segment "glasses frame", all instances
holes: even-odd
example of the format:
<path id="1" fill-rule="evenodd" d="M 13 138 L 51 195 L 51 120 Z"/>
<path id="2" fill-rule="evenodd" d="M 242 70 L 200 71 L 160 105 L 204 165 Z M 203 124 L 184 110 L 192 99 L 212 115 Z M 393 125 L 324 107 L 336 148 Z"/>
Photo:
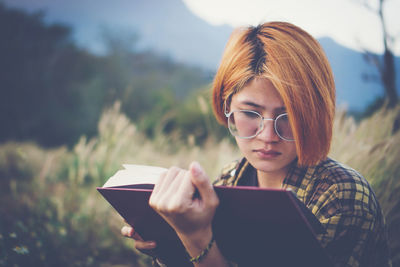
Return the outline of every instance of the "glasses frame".
<path id="1" fill-rule="evenodd" d="M 225 99 L 224 106 L 224 113 L 227 119 L 228 127 L 229 130 L 232 135 L 239 138 L 244 139 L 251 139 L 255 137 L 259 134 L 264 130 L 264 121 L 273 121 L 274 123 L 274 130 L 278 137 L 283 140 L 291 142 L 296 141 L 293 139 L 287 139 L 280 135 L 277 129 L 277 120 L 285 115 L 288 116 L 288 113 L 283 113 L 277 116 L 275 119 L 271 118 L 265 118 L 259 113 L 255 111 L 251 110 L 233 110 L 228 113 L 226 107 L 226 101 Z M 235 112 L 241 111 L 253 113 L 257 115 L 261 118 L 261 124 L 258 130 L 254 135 L 247 137 L 243 137 L 238 135 L 233 132 L 232 131 L 230 127 L 230 122 L 229 117 Z"/>

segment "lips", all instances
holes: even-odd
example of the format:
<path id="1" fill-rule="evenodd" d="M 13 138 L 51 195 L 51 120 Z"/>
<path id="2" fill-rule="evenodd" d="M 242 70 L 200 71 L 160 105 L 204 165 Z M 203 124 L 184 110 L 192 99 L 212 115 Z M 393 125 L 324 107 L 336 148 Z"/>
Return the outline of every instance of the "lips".
<path id="1" fill-rule="evenodd" d="M 259 157 L 268 159 L 272 159 L 277 157 L 281 155 L 282 153 L 278 151 L 270 149 L 258 149 L 254 150 Z"/>

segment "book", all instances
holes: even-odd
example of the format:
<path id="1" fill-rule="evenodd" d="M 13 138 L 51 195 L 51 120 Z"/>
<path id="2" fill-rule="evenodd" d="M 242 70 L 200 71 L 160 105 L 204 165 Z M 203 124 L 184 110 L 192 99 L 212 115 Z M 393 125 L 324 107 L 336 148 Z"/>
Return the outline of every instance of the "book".
<path id="1" fill-rule="evenodd" d="M 316 238 L 317 234 L 323 233 L 325 229 L 314 215 L 296 196 L 291 190 L 238 186 L 234 187 L 214 186 L 220 201 L 213 220 L 213 231 L 215 239 L 222 254 L 229 260 L 237 263 L 242 266 L 332 266 L 331 262 Z M 173 228 L 149 206 L 148 202 L 155 183 L 162 172 L 167 170 L 159 167 L 136 165 L 124 165 L 124 169 L 119 171 L 107 180 L 105 184 L 97 189 L 102 195 L 122 217 L 145 240 L 153 240 L 158 243 L 153 253 L 168 266 L 194 266 L 189 261 L 185 249 Z"/>

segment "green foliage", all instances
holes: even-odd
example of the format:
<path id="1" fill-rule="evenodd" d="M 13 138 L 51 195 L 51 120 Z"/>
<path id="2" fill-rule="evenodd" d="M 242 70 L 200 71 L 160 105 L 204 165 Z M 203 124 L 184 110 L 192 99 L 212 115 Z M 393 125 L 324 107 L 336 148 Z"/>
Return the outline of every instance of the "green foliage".
<path id="1" fill-rule="evenodd" d="M 103 42 L 107 45 L 107 54 L 101 56 L 91 54 L 77 47 L 70 38 L 70 29 L 62 25 L 48 25 L 43 22 L 43 14 L 27 14 L 15 9 L 9 9 L 0 3 L 0 77 L 0 123 L 2 127 L 0 134 L 0 141 L 15 140 L 33 140 L 45 146 L 67 145 L 72 146 L 76 143 L 81 135 L 94 136 L 101 111 L 106 107 L 110 107 L 115 101 L 120 100 L 125 114 L 134 121 L 141 124 L 148 119 L 144 126 L 147 132 L 153 134 L 157 126 L 154 111 L 165 112 L 169 108 L 182 101 L 193 91 L 210 82 L 212 76 L 201 69 L 173 62 L 166 57 L 158 55 L 150 51 L 136 51 L 137 35 L 128 33 L 116 33 L 105 30 Z M 148 114 L 151 109 L 154 114 Z"/>
<path id="2" fill-rule="evenodd" d="M 63 171 L 66 165 L 71 164 L 72 153 L 63 148 L 55 150 L 44 150 L 32 144 L 9 143 L 1 146 L 0 151 L 0 200 L 2 204 L 0 208 L 0 266 L 97 266 L 101 263 L 110 263 L 139 264 L 139 259 L 119 237 L 115 229 L 104 223 L 104 218 L 112 217 L 112 211 L 96 207 L 96 203 L 101 201 L 94 190 L 93 183 L 86 183 L 74 179 L 70 180 L 62 176 L 68 172 Z"/>
<path id="3" fill-rule="evenodd" d="M 70 29 L 61 25 L 44 25 L 42 13 L 28 15 L 16 10 L 8 10 L 0 2 L 0 33 L 2 37 L 0 43 L 0 104 L 1 108 L 0 117 L 2 128 L 0 135 L 0 140 L 26 140 L 33 139 L 45 145 L 51 145 L 75 142 L 82 133 L 94 134 L 97 117 L 101 110 L 101 106 L 91 113 L 86 110 L 94 108 L 89 102 L 85 102 L 82 95 L 86 94 L 85 90 L 91 90 L 89 84 L 93 82 L 96 58 L 76 48 L 69 37 Z"/>
<path id="4" fill-rule="evenodd" d="M 183 102 L 169 102 L 164 111 L 157 112 L 157 107 L 154 113 L 152 112 L 144 118 L 147 122 L 148 118 L 155 123 L 151 128 L 156 129 L 160 132 L 176 139 L 185 141 L 190 144 L 202 144 L 210 138 L 214 138 L 215 140 L 219 140 L 229 137 L 228 133 L 225 128 L 217 123 L 213 114 L 211 104 L 209 97 L 209 88 L 205 87 L 204 89 L 194 92 Z M 160 101 L 160 103 L 167 102 L 165 101 Z M 155 117 L 151 117 L 153 113 Z"/>

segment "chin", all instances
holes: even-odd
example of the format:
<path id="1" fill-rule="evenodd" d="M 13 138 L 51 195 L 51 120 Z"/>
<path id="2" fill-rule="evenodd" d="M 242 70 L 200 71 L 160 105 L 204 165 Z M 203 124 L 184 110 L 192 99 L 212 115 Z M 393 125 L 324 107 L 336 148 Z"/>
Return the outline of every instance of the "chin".
<path id="1" fill-rule="evenodd" d="M 284 168 L 285 164 L 284 164 L 280 162 L 273 162 L 261 161 L 258 160 L 254 161 L 250 161 L 251 165 L 256 169 L 259 171 L 266 172 L 274 172 L 280 170 Z"/>
<path id="2" fill-rule="evenodd" d="M 294 159 L 292 160 L 268 160 L 252 159 L 248 159 L 250 163 L 256 170 L 269 173 L 277 172 L 285 170 L 290 166 Z"/>

